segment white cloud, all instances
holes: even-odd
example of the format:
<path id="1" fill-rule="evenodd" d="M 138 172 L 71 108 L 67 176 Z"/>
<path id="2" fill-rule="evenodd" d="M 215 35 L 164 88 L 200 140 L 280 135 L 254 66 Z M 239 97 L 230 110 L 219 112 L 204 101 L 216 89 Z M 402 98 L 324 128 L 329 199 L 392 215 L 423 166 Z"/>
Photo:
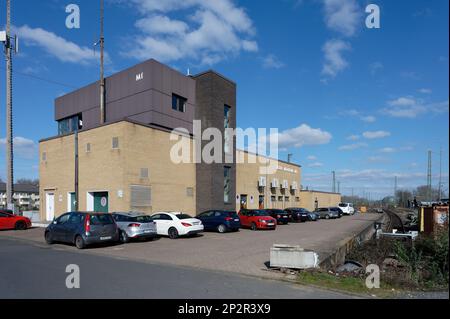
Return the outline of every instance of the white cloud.
<path id="1" fill-rule="evenodd" d="M 426 94 L 431 94 L 432 92 L 432 90 L 427 88 L 421 88 L 420 90 L 419 88 L 419 93 Z"/>
<path id="2" fill-rule="evenodd" d="M 139 32 L 134 38 L 132 45 L 133 49 L 123 51 L 124 55 L 141 60 L 152 58 L 165 62 L 169 62 L 187 58 L 197 61 L 202 64 L 211 65 L 219 62 L 230 56 L 235 56 L 241 52 L 258 52 L 258 43 L 253 39 L 256 32 L 252 21 L 243 8 L 237 6 L 230 0 L 205 1 L 201 0 L 132 0 L 131 2 L 144 17 L 138 20 L 135 25 Z M 179 15 L 181 10 L 184 15 Z M 182 21 L 180 16 L 185 17 Z"/>
<path id="3" fill-rule="evenodd" d="M 263 57 L 262 64 L 263 62 L 263 67 L 267 69 L 279 69 L 284 67 L 286 65 L 278 59 L 275 55 L 271 54 L 269 54 L 269 55 L 264 58 Z"/>
<path id="4" fill-rule="evenodd" d="M 40 48 L 50 55 L 63 62 L 85 64 L 97 63 L 99 60 L 99 55 L 95 55 L 93 49 L 89 47 L 83 47 L 78 45 L 59 36 L 54 33 L 41 28 L 32 28 L 27 25 L 19 27 L 14 27 L 14 30 L 22 40 L 25 46 L 36 46 Z M 110 63 L 109 55 L 106 52 L 105 57 L 105 62 Z"/>
<path id="5" fill-rule="evenodd" d="M 377 139 L 387 137 L 391 135 L 391 133 L 386 131 L 367 131 L 363 133 L 363 136 L 367 139 Z"/>
<path id="6" fill-rule="evenodd" d="M 319 145 L 328 144 L 332 138 L 331 134 L 319 128 L 311 128 L 309 125 L 303 124 L 298 127 L 286 130 L 270 136 L 268 138 L 272 141 L 278 140 L 279 149 L 285 149 L 293 147 L 298 148 L 307 145 Z M 264 142 L 265 138 L 261 141 Z"/>
<path id="7" fill-rule="evenodd" d="M 382 153 L 393 153 L 397 152 L 397 149 L 396 149 L 392 147 L 386 147 L 379 150 Z"/>
<path id="8" fill-rule="evenodd" d="M 380 156 L 370 156 L 367 158 L 368 162 L 372 163 L 376 163 L 385 162 L 388 160 L 384 157 Z"/>
<path id="9" fill-rule="evenodd" d="M 343 52 L 351 50 L 351 45 L 347 42 L 340 40 L 336 39 L 332 39 L 325 43 L 322 49 L 324 53 L 324 57 L 325 61 L 322 70 L 322 75 L 333 78 L 337 76 L 338 73 L 344 70 L 348 67 L 348 62 L 343 58 Z"/>
<path id="10" fill-rule="evenodd" d="M 306 158 L 310 161 L 314 161 L 317 160 L 317 157 L 312 155 L 311 155 Z"/>
<path id="11" fill-rule="evenodd" d="M 347 137 L 347 140 L 356 141 L 360 139 L 360 136 L 358 135 L 351 135 Z"/>
<path id="12" fill-rule="evenodd" d="M 392 117 L 403 118 L 414 118 L 425 113 L 443 113 L 448 112 L 449 108 L 449 104 L 448 100 L 443 102 L 425 104 L 423 100 L 410 97 L 401 97 L 387 102 L 388 106 L 382 109 L 381 112 Z"/>
<path id="13" fill-rule="evenodd" d="M 352 151 L 358 149 L 363 148 L 368 146 L 368 144 L 364 143 L 353 143 L 355 144 L 344 145 L 340 147 L 339 148 L 340 151 Z"/>
<path id="14" fill-rule="evenodd" d="M 384 65 L 380 62 L 375 62 L 369 65 L 370 73 L 373 75 L 377 74 L 380 71 L 384 68 Z"/>
<path id="15" fill-rule="evenodd" d="M 38 151 L 38 147 L 37 145 L 33 140 L 22 137 L 16 136 L 18 137 L 14 137 L 13 141 L 14 147 L 14 153 L 20 157 L 26 159 L 34 159 L 37 155 Z M 2 151 L 4 151 L 6 144 L 6 138 L 1 138 L 0 141 L 0 146 Z"/>
<path id="16" fill-rule="evenodd" d="M 325 21 L 328 28 L 341 34 L 345 36 L 353 36 L 357 29 L 358 25 L 361 21 L 362 13 L 363 12 L 356 0 L 324 0 L 325 17 Z"/>
<path id="17" fill-rule="evenodd" d="M 379 152 L 384 153 L 388 153 L 405 152 L 412 151 L 415 149 L 411 146 L 403 146 L 405 147 L 400 147 L 396 148 L 392 147 L 386 147 L 378 150 Z"/>
<path id="18" fill-rule="evenodd" d="M 319 162 L 313 162 L 315 163 L 311 163 L 307 165 L 310 168 L 319 168 L 324 166 L 324 164 Z"/>
<path id="19" fill-rule="evenodd" d="M 360 119 L 364 122 L 368 123 L 372 123 L 376 122 L 376 117 L 372 116 L 362 116 Z"/>

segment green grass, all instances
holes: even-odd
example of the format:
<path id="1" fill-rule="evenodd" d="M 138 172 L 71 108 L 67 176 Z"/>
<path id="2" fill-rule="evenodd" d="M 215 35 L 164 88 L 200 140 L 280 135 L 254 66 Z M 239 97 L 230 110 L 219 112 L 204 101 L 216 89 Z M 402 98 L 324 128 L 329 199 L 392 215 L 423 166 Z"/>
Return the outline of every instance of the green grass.
<path id="1" fill-rule="evenodd" d="M 354 294 L 374 296 L 384 298 L 392 297 L 396 292 L 390 287 L 381 283 L 381 287 L 378 289 L 368 289 L 365 284 L 365 279 L 356 277 L 339 275 L 339 276 L 325 272 L 315 271 L 306 271 L 300 273 L 298 276 L 298 281 L 300 284 L 319 287 L 327 289 L 337 290 Z"/>

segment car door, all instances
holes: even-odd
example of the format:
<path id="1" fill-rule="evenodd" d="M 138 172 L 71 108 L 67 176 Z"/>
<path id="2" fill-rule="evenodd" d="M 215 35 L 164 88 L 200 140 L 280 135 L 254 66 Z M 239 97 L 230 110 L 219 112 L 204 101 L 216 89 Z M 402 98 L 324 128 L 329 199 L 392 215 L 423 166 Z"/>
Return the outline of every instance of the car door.
<path id="1" fill-rule="evenodd" d="M 201 220 L 203 224 L 205 229 L 207 230 L 211 229 L 212 225 L 211 224 L 212 220 L 211 219 L 212 211 L 206 211 L 198 216 L 198 220 L 199 218 Z"/>
<path id="2" fill-rule="evenodd" d="M 11 215 L 1 212 L 0 213 L 0 229 L 10 229 L 14 228 L 14 227 L 13 223 L 14 219 Z"/>
<path id="3" fill-rule="evenodd" d="M 240 219 L 242 227 L 243 226 L 247 227 L 251 224 L 249 224 L 249 219 L 248 212 L 249 211 L 242 209 L 239 214 Z"/>
<path id="4" fill-rule="evenodd" d="M 71 213 L 65 227 L 62 230 L 62 234 L 64 238 L 63 240 L 66 242 L 72 243 L 74 241 L 75 235 L 77 235 L 80 228 L 80 225 L 84 223 L 84 218 L 83 214 L 77 213 Z"/>
<path id="5" fill-rule="evenodd" d="M 65 238 L 66 234 L 66 232 L 65 228 L 67 227 L 67 223 L 69 219 L 70 215 L 70 213 L 68 213 L 61 216 L 55 220 L 52 229 L 52 237 L 54 241 L 66 242 Z"/>

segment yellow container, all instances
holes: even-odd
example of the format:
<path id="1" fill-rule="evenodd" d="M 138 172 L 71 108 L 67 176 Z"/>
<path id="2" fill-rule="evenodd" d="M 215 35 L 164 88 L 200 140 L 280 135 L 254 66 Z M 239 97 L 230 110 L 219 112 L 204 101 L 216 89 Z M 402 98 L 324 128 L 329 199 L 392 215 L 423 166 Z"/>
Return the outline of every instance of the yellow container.
<path id="1" fill-rule="evenodd" d="M 363 213 L 367 213 L 367 207 L 363 206 L 360 208 L 360 212 Z"/>

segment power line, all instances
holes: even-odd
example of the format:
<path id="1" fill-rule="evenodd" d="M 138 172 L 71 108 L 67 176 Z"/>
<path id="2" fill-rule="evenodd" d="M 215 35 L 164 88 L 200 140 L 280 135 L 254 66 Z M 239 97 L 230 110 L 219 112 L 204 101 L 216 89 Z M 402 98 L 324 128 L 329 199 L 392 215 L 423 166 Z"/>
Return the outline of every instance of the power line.
<path id="1" fill-rule="evenodd" d="M 72 89 L 77 89 L 77 87 L 72 85 L 60 82 L 53 80 L 47 79 L 43 77 L 33 75 L 26 73 L 15 71 L 15 74 L 21 75 L 22 76 L 27 77 L 38 80 L 43 81 L 48 83 L 57 85 Z M 5 70 L 5 68 L 0 66 L 0 69 Z"/>

